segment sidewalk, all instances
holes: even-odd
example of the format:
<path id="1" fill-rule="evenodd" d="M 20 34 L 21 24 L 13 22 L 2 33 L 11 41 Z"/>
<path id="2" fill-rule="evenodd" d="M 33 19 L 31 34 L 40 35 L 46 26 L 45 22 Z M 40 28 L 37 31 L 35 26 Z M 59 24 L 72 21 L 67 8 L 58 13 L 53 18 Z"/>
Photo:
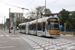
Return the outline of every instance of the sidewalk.
<path id="1" fill-rule="evenodd" d="M 3 31 L 10 35 L 16 36 L 16 31 L 14 35 L 13 30 L 10 30 L 11 33 L 9 33 L 9 30 L 4 30 L 6 31 L 2 30 Z"/>
<path id="2" fill-rule="evenodd" d="M 60 34 L 60 36 L 73 36 L 73 34 L 67 34 L 63 35 L 65 34 Z"/>

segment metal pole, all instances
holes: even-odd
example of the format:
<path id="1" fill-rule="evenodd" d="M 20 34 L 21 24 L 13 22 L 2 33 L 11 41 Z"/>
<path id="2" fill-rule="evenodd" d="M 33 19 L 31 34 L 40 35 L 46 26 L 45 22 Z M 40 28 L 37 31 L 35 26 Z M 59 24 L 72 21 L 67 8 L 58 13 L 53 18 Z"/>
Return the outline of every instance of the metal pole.
<path id="1" fill-rule="evenodd" d="M 16 19 L 17 19 L 14 15 L 15 20 L 14 18 L 14 33 L 15 35 L 16 27 Z"/>
<path id="2" fill-rule="evenodd" d="M 9 33 L 11 33 L 10 30 L 10 7 L 9 10 Z"/>
<path id="3" fill-rule="evenodd" d="M 64 23 L 64 36 L 66 33 L 66 23 Z"/>
<path id="4" fill-rule="evenodd" d="M 4 32 L 5 30 L 5 15 L 4 17 Z"/>
<path id="5" fill-rule="evenodd" d="M 38 14 L 37 12 L 36 23 L 36 37 L 37 35 L 38 26 L 37 28 L 38 24 L 37 26 L 38 23 Z"/>
<path id="6" fill-rule="evenodd" d="M 15 33 L 15 25 L 14 27 L 14 35 Z"/>
<path id="7" fill-rule="evenodd" d="M 45 18 L 46 16 L 46 0 L 45 1 Z"/>
<path id="8" fill-rule="evenodd" d="M 2 31 L 3 29 L 3 19 L 2 21 Z"/>
<path id="9" fill-rule="evenodd" d="M 45 0 L 45 17 L 46 17 L 46 0 Z M 45 29 L 46 29 L 46 23 L 45 23 Z M 45 36 L 46 36 L 46 33 L 45 33 Z M 46 31 L 45 31 L 46 32 Z"/>

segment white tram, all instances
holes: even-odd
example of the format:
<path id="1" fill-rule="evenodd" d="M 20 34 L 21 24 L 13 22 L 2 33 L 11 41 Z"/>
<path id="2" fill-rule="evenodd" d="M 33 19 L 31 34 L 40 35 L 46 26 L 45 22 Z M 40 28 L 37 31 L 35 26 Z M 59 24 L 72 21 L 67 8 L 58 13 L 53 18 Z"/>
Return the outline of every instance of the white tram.
<path id="1" fill-rule="evenodd" d="M 28 34 L 33 34 L 39 36 L 44 36 L 55 37 L 59 37 L 60 35 L 60 31 L 59 24 L 60 26 L 59 18 L 57 17 L 46 17 L 42 18 L 28 22 L 19 24 L 19 28 L 20 32 Z"/>

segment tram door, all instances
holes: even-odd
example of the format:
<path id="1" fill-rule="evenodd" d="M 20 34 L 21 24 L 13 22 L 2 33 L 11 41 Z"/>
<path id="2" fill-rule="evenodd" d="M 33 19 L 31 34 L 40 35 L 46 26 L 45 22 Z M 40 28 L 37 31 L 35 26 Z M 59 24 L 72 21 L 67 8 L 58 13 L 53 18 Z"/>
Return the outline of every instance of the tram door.
<path id="1" fill-rule="evenodd" d="M 28 27 L 29 25 L 27 21 L 26 26 L 26 34 L 30 33 L 29 32 L 29 28 Z"/>
<path id="2" fill-rule="evenodd" d="M 41 22 L 37 24 L 38 28 L 37 26 L 37 36 L 42 36 L 42 23 Z"/>
<path id="3" fill-rule="evenodd" d="M 38 27 L 37 34 L 39 36 L 45 36 L 45 22 L 40 22 L 42 23 L 38 23 Z"/>
<path id="4" fill-rule="evenodd" d="M 45 36 L 45 33 L 46 29 L 45 31 L 46 26 L 46 22 L 43 22 L 42 25 L 42 35 Z"/>

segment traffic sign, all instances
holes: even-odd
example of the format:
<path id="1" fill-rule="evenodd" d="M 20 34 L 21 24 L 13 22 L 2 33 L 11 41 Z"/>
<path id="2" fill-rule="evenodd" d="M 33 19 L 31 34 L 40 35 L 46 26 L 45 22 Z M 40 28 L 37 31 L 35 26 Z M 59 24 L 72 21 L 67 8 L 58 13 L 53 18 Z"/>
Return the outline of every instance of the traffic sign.
<path id="1" fill-rule="evenodd" d="M 62 28 L 62 25 L 60 25 L 60 28 Z"/>

